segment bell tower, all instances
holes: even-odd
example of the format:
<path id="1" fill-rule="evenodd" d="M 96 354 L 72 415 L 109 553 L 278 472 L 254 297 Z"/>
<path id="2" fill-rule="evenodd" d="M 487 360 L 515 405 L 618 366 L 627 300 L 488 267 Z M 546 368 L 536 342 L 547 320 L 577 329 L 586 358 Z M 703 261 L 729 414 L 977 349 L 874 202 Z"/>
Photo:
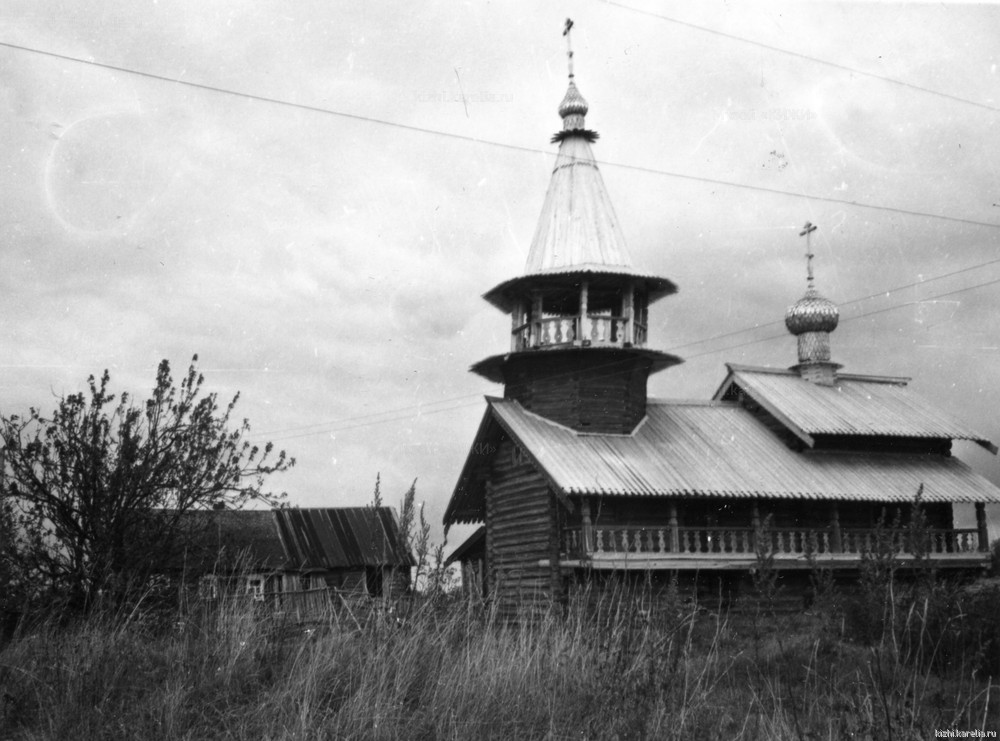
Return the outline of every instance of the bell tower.
<path id="1" fill-rule="evenodd" d="M 471 367 L 474 372 L 505 386 L 505 398 L 517 400 L 524 408 L 581 432 L 629 434 L 645 416 L 647 379 L 652 373 L 682 362 L 679 357 L 647 348 L 648 310 L 652 303 L 677 291 L 672 281 L 634 269 L 621 230 L 591 148 L 599 134 L 586 128 L 585 118 L 590 108 L 574 83 L 573 52 L 569 46 L 569 87 L 558 109 L 564 127 L 551 138 L 560 147 L 523 274 L 499 284 L 483 296 L 492 305 L 511 316 L 511 338 L 509 352 L 487 358 Z M 564 34 L 569 42 L 572 21 L 568 20 Z"/>

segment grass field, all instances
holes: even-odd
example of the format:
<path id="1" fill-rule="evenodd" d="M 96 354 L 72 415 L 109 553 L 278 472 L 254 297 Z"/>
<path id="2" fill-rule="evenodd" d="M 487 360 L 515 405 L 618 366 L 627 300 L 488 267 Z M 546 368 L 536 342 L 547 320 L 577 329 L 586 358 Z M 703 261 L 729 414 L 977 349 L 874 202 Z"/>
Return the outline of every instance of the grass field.
<path id="1" fill-rule="evenodd" d="M 1000 731 L 1000 620 L 996 587 L 975 593 L 937 585 L 928 593 L 885 594 L 885 599 L 828 597 L 800 615 L 773 616 L 764 606 L 733 616 L 687 606 L 679 599 L 647 617 L 632 608 L 634 595 L 613 595 L 590 607 L 564 606 L 538 622 L 502 626 L 485 606 L 455 597 L 355 608 L 353 618 L 333 610 L 309 623 L 291 624 L 262 612 L 246 599 L 231 597 L 212 606 L 168 611 L 139 608 L 127 614 L 98 614 L 59 625 L 49 621 L 23 631 L 0 652 L 0 737 L 14 739 L 609 739 L 929 739 L 937 729 Z"/>

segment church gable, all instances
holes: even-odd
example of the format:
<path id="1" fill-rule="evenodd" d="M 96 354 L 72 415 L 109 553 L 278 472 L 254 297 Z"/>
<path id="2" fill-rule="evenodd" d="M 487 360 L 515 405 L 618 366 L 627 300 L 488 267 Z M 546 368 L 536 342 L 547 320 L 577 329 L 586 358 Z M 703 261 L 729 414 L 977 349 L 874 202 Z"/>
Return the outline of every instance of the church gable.
<path id="1" fill-rule="evenodd" d="M 738 401 L 749 407 L 758 406 L 780 425 L 810 448 L 874 450 L 947 454 L 952 440 L 970 440 L 995 453 L 998 449 L 988 439 L 948 413 L 928 403 L 907 386 L 909 379 L 853 374 L 838 374 L 830 386 L 811 383 L 793 371 L 730 365 L 727 378 L 714 397 L 718 399 Z"/>

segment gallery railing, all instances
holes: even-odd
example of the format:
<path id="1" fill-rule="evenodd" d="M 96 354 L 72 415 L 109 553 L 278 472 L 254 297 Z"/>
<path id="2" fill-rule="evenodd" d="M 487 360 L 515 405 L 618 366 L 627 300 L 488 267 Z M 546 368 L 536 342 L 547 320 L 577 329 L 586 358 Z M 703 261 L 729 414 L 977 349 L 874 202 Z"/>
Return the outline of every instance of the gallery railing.
<path id="1" fill-rule="evenodd" d="M 550 347 L 580 345 L 606 345 L 621 346 L 628 342 L 644 345 L 646 329 L 644 325 L 637 327 L 637 336 L 630 341 L 627 335 L 628 319 L 623 316 L 599 315 L 586 315 L 582 328 L 579 315 L 548 317 L 518 326 L 512 331 L 513 338 L 512 347 L 514 351 L 526 350 L 535 347 Z"/>
<path id="2" fill-rule="evenodd" d="M 933 555 L 975 553 L 982 549 L 978 529 L 906 529 L 846 528 L 838 529 L 771 528 L 762 532 L 767 541 L 761 552 L 779 557 L 797 557 L 809 554 L 853 554 L 874 553 L 882 550 L 907 555 L 922 554 Z M 624 555 L 633 554 L 645 556 L 674 555 L 691 556 L 702 555 L 754 557 L 757 553 L 757 531 L 750 527 L 591 527 L 587 533 L 581 528 L 564 529 L 563 551 L 571 558 L 617 554 Z"/>

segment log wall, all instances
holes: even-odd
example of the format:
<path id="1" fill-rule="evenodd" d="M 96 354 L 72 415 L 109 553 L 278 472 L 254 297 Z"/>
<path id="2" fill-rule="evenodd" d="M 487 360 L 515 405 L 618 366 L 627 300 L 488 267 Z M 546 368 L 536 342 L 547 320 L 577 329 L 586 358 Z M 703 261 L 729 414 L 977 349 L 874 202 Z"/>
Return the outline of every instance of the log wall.
<path id="1" fill-rule="evenodd" d="M 646 387 L 651 364 L 648 359 L 625 350 L 614 352 L 600 352 L 589 348 L 573 351 L 541 351 L 517 354 L 511 357 L 505 368 L 505 397 L 516 400 L 528 410 L 577 430 L 588 432 L 628 434 L 642 420 L 646 412 L 647 394 Z"/>
<path id="2" fill-rule="evenodd" d="M 499 445 L 492 464 L 492 473 L 487 496 L 486 534 L 488 588 L 502 617 L 512 619 L 539 614 L 548 609 L 560 582 L 558 567 L 558 519 L 554 498 L 544 478 L 509 439 Z M 541 560 L 548 560 L 549 566 L 539 566 Z"/>

